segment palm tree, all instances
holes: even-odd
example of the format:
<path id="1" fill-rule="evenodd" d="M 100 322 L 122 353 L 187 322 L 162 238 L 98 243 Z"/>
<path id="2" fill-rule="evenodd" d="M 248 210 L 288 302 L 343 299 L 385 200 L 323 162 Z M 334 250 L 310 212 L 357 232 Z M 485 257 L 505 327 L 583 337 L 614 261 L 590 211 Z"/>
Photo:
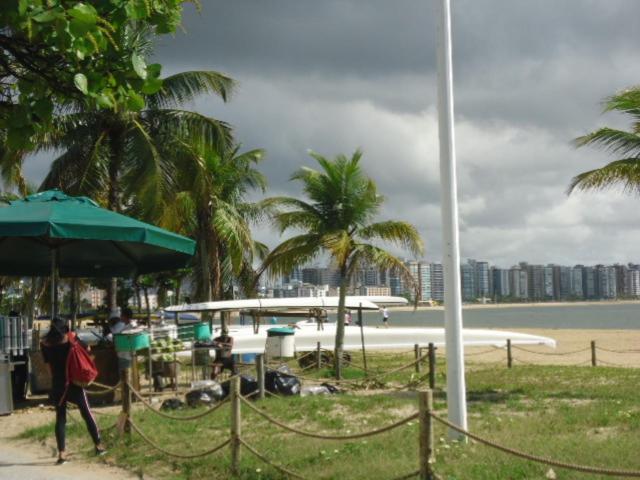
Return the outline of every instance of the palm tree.
<path id="1" fill-rule="evenodd" d="M 177 163 L 176 192 L 161 206 L 159 224 L 191 236 L 197 240 L 195 268 L 195 297 L 201 301 L 229 298 L 233 282 L 237 280 L 243 270 L 264 247 L 253 240 L 250 228 L 252 221 L 260 219 L 265 212 L 265 202 L 251 203 L 246 200 L 247 193 L 254 189 L 266 191 L 266 179 L 255 167 L 264 156 L 264 151 L 259 149 L 240 153 L 240 145 L 234 145 L 227 148 L 221 153 L 209 148 L 203 153 L 192 152 Z"/>
<path id="2" fill-rule="evenodd" d="M 631 192 L 640 193 L 640 87 L 635 87 L 608 98 L 605 103 L 605 112 L 614 111 L 630 115 L 632 119 L 631 131 L 627 131 L 604 127 L 588 134 L 577 138 L 574 142 L 578 148 L 587 145 L 599 147 L 619 158 L 600 168 L 581 173 L 572 179 L 568 189 L 569 194 L 576 190 L 599 190 L 620 185 L 625 192 Z"/>
<path id="3" fill-rule="evenodd" d="M 274 217 L 281 232 L 292 229 L 304 232 L 283 242 L 272 251 L 266 262 L 273 275 L 290 273 L 294 267 L 308 263 L 322 253 L 328 253 L 339 271 L 339 303 L 335 345 L 335 376 L 340 380 L 344 335 L 344 312 L 346 292 L 352 276 L 358 266 L 366 264 L 385 269 L 395 269 L 414 282 L 407 268 L 399 259 L 384 249 L 368 242 L 380 240 L 405 247 L 415 254 L 421 253 L 423 249 L 422 241 L 415 227 L 404 221 L 387 221 L 372 223 L 384 200 L 378 193 L 375 182 L 367 177 L 359 164 L 363 153 L 357 150 L 351 158 L 339 154 L 333 161 L 315 153 L 311 153 L 321 167 L 320 171 L 304 167 L 295 172 L 290 179 L 302 181 L 303 189 L 310 202 L 290 197 L 275 198 L 270 201 L 284 208 Z"/>
<path id="4" fill-rule="evenodd" d="M 180 149 L 223 149 L 231 139 L 230 127 L 224 122 L 181 108 L 199 96 L 210 94 L 216 95 L 226 101 L 232 92 L 235 82 L 229 77 L 215 71 L 187 71 L 163 78 L 161 89 L 140 99 L 144 104 L 139 110 L 88 109 L 81 104 L 60 105 L 50 130 L 34 137 L 34 149 L 30 152 L 17 152 L 0 147 L 0 172 L 6 181 L 22 187 L 21 167 L 26 153 L 52 152 L 59 155 L 51 164 L 49 172 L 40 189 L 60 188 L 69 194 L 90 196 L 109 209 L 121 212 L 135 206 L 137 214 L 147 219 L 166 194 L 175 188 L 176 169 L 173 155 Z M 150 55 L 152 46 L 148 30 L 132 29 L 127 30 L 126 46 L 144 58 Z M 108 306 L 113 309 L 116 304 L 116 282 L 112 279 Z"/>

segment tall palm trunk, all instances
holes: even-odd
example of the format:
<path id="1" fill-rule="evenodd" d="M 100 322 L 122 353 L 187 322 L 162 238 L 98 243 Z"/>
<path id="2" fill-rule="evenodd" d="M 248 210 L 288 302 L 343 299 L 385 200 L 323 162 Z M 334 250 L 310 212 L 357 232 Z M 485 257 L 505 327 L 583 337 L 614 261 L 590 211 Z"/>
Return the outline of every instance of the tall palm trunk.
<path id="1" fill-rule="evenodd" d="M 347 287 L 349 279 L 347 273 L 346 265 L 340 266 L 339 297 L 339 301 L 336 328 L 336 334 L 334 352 L 334 367 L 336 379 L 340 380 L 342 375 L 343 347 L 344 343 L 345 324 L 344 323 L 346 296 Z"/>
<path id="2" fill-rule="evenodd" d="M 220 300 L 224 299 L 224 288 L 222 280 L 222 274 L 221 259 L 223 258 L 219 243 L 216 238 L 212 238 L 211 263 L 212 287 L 214 298 L 216 300 Z"/>
<path id="3" fill-rule="evenodd" d="M 198 228 L 199 232 L 197 246 L 198 244 L 198 252 L 200 273 L 198 281 L 199 301 L 212 301 L 211 270 L 209 240 L 209 233 L 207 227 L 206 213 L 201 212 L 199 215 Z"/>
<path id="4" fill-rule="evenodd" d="M 120 195 L 119 174 L 120 166 L 124 153 L 124 146 L 122 140 L 122 130 L 114 128 L 110 131 L 109 138 L 111 145 L 108 172 L 109 181 L 107 195 L 107 208 L 112 211 L 119 212 L 120 208 L 120 204 L 119 199 Z M 116 310 L 117 306 L 117 293 L 118 283 L 116 277 L 112 277 L 108 289 L 108 306 L 110 314 Z"/>

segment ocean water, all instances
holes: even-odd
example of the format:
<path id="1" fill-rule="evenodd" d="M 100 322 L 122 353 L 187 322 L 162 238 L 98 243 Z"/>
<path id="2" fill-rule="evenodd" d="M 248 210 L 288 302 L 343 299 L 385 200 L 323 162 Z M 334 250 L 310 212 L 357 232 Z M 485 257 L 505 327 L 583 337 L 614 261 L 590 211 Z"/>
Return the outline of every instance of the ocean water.
<path id="1" fill-rule="evenodd" d="M 463 310 L 463 323 L 465 327 L 474 328 L 550 328 L 573 329 L 640 329 L 640 304 L 620 304 L 603 302 L 586 305 L 543 306 L 531 307 L 468 308 Z M 444 326 L 444 311 L 435 309 L 416 311 L 398 311 L 390 310 L 390 326 L 401 326 L 440 327 Z M 382 325 L 382 314 L 377 312 L 363 313 L 365 326 L 375 326 Z M 357 316 L 354 311 L 354 322 Z"/>

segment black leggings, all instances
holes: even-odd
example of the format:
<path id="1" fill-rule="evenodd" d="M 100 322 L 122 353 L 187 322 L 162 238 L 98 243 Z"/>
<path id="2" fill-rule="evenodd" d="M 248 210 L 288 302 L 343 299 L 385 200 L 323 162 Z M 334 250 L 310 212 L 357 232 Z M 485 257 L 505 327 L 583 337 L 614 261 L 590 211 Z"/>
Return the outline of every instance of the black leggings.
<path id="1" fill-rule="evenodd" d="M 56 414 L 55 432 L 57 445 L 59 451 L 65 451 L 65 438 L 67 409 L 67 402 L 71 402 L 78 406 L 85 423 L 95 445 L 99 445 L 101 441 L 99 430 L 90 409 L 86 393 L 82 388 L 75 385 L 70 385 L 68 389 L 65 401 L 59 406 L 59 400 L 62 396 L 62 392 L 58 395 L 54 395 Z"/>

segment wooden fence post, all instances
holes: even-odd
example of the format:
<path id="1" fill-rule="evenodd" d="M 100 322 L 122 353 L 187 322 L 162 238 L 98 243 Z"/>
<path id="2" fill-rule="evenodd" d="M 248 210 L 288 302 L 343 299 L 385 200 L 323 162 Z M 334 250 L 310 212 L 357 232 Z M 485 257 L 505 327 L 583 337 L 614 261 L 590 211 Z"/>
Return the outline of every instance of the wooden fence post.
<path id="1" fill-rule="evenodd" d="M 322 354 L 321 349 L 321 342 L 317 342 L 316 357 L 316 369 L 319 370 L 321 369 L 322 358 L 321 357 Z"/>
<path id="2" fill-rule="evenodd" d="M 419 413 L 420 429 L 419 446 L 420 480 L 434 480 L 432 467 L 435 460 L 434 451 L 434 443 L 433 420 L 430 414 L 433 410 L 433 399 L 431 390 L 419 392 Z"/>
<path id="3" fill-rule="evenodd" d="M 428 343 L 428 351 L 429 373 L 429 387 L 432 391 L 435 387 L 436 363 L 436 351 L 435 347 L 433 343 Z"/>
<path id="4" fill-rule="evenodd" d="M 507 339 L 507 360 L 508 368 L 512 368 L 513 360 L 512 354 L 512 350 L 511 339 Z"/>
<path id="5" fill-rule="evenodd" d="M 240 387 L 240 376 L 236 376 L 231 379 L 231 426 L 230 430 L 231 462 L 231 466 L 232 474 L 236 476 L 239 475 L 240 468 L 241 448 L 240 437 L 241 439 L 241 410 Z"/>
<path id="6" fill-rule="evenodd" d="M 420 357 L 420 349 L 419 344 L 414 344 L 414 348 L 415 364 L 415 369 L 416 373 L 420 373 L 421 371 L 421 362 L 419 361 Z"/>
<path id="7" fill-rule="evenodd" d="M 263 353 L 256 356 L 256 364 L 258 384 L 258 399 L 265 399 L 265 376 L 264 357 Z"/>
<path id="8" fill-rule="evenodd" d="M 122 392 L 122 411 L 121 415 L 123 419 L 122 431 L 127 434 L 130 434 L 131 428 L 129 423 L 131 411 L 131 394 L 129 384 L 130 374 L 128 368 L 123 368 L 120 373 L 120 377 Z"/>
<path id="9" fill-rule="evenodd" d="M 591 342 L 591 363 L 592 367 L 593 367 L 597 366 L 596 351 L 596 343 L 593 339 Z"/>
<path id="10" fill-rule="evenodd" d="M 153 374 L 152 353 L 152 349 L 151 344 L 148 349 L 147 367 L 148 371 L 149 387 L 149 391 L 150 393 L 154 391 L 154 381 Z"/>

